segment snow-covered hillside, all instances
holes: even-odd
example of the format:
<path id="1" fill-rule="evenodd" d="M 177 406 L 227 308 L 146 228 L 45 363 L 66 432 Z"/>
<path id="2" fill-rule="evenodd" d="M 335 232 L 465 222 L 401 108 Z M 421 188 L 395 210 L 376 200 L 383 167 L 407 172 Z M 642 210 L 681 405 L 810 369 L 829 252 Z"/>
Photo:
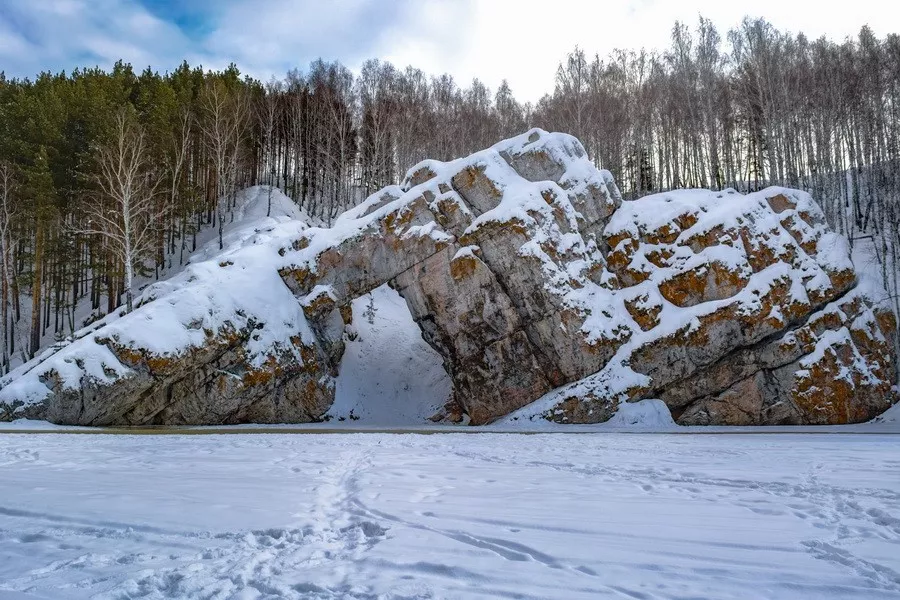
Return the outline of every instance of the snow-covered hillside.
<path id="1" fill-rule="evenodd" d="M 226 244 L 233 240 L 235 234 L 245 228 L 266 221 L 268 213 L 272 222 L 278 222 L 287 219 L 298 219 L 306 223 L 311 223 L 310 218 L 288 197 L 279 190 L 268 186 L 254 186 L 237 192 L 233 210 L 224 211 L 223 227 Z M 135 275 L 134 286 L 136 296 L 155 283 L 167 281 L 182 272 L 188 265 L 213 256 L 219 252 L 217 226 L 207 225 L 199 228 L 195 235 L 189 235 L 181 242 L 176 245 L 174 252 L 166 254 L 162 265 L 150 276 Z M 74 324 L 74 336 L 67 327 L 57 334 L 52 327 L 45 330 L 41 338 L 41 351 L 38 355 L 49 349 L 62 347 L 84 333 L 80 331 L 87 323 L 92 323 L 105 316 L 106 298 L 102 296 L 101 307 L 94 311 L 89 295 L 78 301 L 71 316 L 67 314 L 64 322 L 70 319 Z M 28 346 L 28 337 L 32 307 L 30 295 L 23 293 L 20 299 L 20 317 L 15 324 L 14 333 L 18 350 L 10 358 L 10 364 L 14 368 L 28 361 L 24 351 Z M 108 318 L 116 319 L 121 313 L 121 308 Z M 196 242 L 197 252 L 191 252 L 190 248 Z"/>
<path id="2" fill-rule="evenodd" d="M 218 232 L 208 228 L 198 237 L 202 242 L 183 267 L 174 269 L 158 282 L 143 282 L 135 304 L 142 309 L 128 316 L 122 309 L 97 321 L 65 341 L 54 343 L 34 360 L 22 365 L 0 380 L 0 399 L 38 403 L 50 392 L 45 381 L 56 378 L 64 386 L 78 388 L 86 378 L 103 382 L 128 375 L 132 371 L 103 344 L 91 340 L 114 338 L 119 346 L 146 349 L 157 355 L 182 355 L 207 343 L 210 333 L 243 328 L 255 322 L 278 322 L 247 341 L 246 350 L 250 363 L 261 367 L 273 351 L 293 348 L 292 338 L 313 339 L 300 305 L 277 274 L 284 264 L 277 250 L 288 245 L 307 227 L 308 217 L 293 201 L 278 190 L 259 185 L 239 192 L 237 207 L 223 232 L 224 251 L 219 249 Z M 450 396 L 450 386 L 439 355 L 425 343 L 402 298 L 386 286 L 353 302 L 354 327 L 347 332 L 347 350 L 335 381 L 336 399 L 325 418 L 329 420 L 398 425 L 422 424 L 440 408 Z"/>
<path id="3" fill-rule="evenodd" d="M 299 306 L 281 282 L 269 253 L 253 250 L 294 235 L 306 228 L 302 214 L 289 199 L 277 192 L 273 193 L 273 214 L 267 218 L 268 189 L 257 187 L 241 193 L 241 207 L 224 233 L 224 250 L 219 250 L 215 232 L 207 231 L 205 237 L 209 238 L 186 264 L 169 278 L 145 286 L 134 304 L 142 309 L 126 316 L 123 308 L 79 331 L 70 339 L 54 344 L 35 359 L 15 369 L 0 381 L 0 400 L 18 400 L 26 404 L 38 402 L 51 393 L 44 381 L 54 377 L 65 387 L 80 387 L 85 377 L 104 383 L 131 372 L 104 344 L 97 341 L 101 329 L 103 338 L 114 338 L 122 346 L 140 345 L 158 353 L 178 354 L 206 343 L 206 332 L 242 326 L 252 319 L 272 316 L 272 311 L 280 311 L 277 317 L 284 327 L 269 330 L 273 337 L 256 339 L 251 351 L 262 354 L 274 345 L 288 343 L 291 335 L 307 333 Z M 235 256 L 240 256 L 238 264 L 226 273 L 225 266 L 232 266 Z"/>

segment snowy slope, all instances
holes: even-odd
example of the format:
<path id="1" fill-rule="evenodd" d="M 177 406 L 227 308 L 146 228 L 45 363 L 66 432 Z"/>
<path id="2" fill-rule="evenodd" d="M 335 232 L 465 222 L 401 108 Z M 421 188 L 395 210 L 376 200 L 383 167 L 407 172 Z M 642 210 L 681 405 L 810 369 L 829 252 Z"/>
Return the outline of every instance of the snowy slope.
<path id="1" fill-rule="evenodd" d="M 85 376 L 104 383 L 128 376 L 131 368 L 119 361 L 101 339 L 112 339 L 119 347 L 145 349 L 157 355 L 177 356 L 207 344 L 209 336 L 244 327 L 253 322 L 273 321 L 278 324 L 253 337 L 246 348 L 252 364 L 262 364 L 272 352 L 293 349 L 291 338 L 297 336 L 312 343 L 313 338 L 300 307 L 277 273 L 280 265 L 277 250 L 307 228 L 289 199 L 278 198 L 279 213 L 266 218 L 268 192 L 262 188 L 252 188 L 242 194 L 241 218 L 229 225 L 224 236 L 224 250 L 218 250 L 218 238 L 209 240 L 191 259 L 185 268 L 169 279 L 148 285 L 135 301 L 136 311 L 125 316 L 120 309 L 75 334 L 74 339 L 54 345 L 35 359 L 17 368 L 0 380 L 0 401 L 41 402 L 50 392 L 45 380 L 58 378 L 63 387 L 78 388 Z"/>
<path id="2" fill-rule="evenodd" d="M 888 425 L 900 432 L 900 403 L 898 403 L 877 417 L 871 423 L 876 424 Z"/>
<path id="3" fill-rule="evenodd" d="M 226 237 L 250 224 L 263 222 L 269 210 L 269 190 L 271 190 L 271 219 L 278 222 L 286 218 L 297 219 L 309 224 L 311 220 L 293 201 L 279 190 L 268 186 L 254 186 L 237 192 L 234 211 L 225 211 L 224 233 Z M 165 281 L 181 273 L 190 263 L 210 257 L 218 252 L 218 227 L 206 226 L 200 229 L 195 236 L 188 235 L 184 241 L 187 250 L 181 250 L 181 241 L 177 245 L 174 253 L 166 254 L 164 263 L 157 275 L 135 277 L 134 288 L 137 296 L 149 286 L 160 281 Z M 13 368 L 27 362 L 22 349 L 27 348 L 30 324 L 31 296 L 23 293 L 20 300 L 22 314 L 15 327 L 16 346 L 19 350 L 10 357 Z M 101 308 L 97 311 L 92 310 L 91 302 L 88 296 L 81 298 L 77 304 L 72 319 L 75 324 L 75 338 L 83 325 L 105 315 L 106 295 L 101 295 Z M 41 338 L 41 352 L 65 345 L 70 341 L 60 336 L 49 327 Z M 195 237 L 198 250 L 193 254 L 190 249 Z"/>

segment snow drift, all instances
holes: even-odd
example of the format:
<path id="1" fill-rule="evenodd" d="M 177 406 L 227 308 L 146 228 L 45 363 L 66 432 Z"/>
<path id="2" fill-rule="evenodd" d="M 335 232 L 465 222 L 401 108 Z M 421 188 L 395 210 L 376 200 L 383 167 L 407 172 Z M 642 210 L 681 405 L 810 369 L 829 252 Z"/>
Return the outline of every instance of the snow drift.
<path id="1" fill-rule="evenodd" d="M 690 189 L 623 202 L 610 173 L 596 169 L 575 137 L 535 130 L 448 164 L 428 160 L 412 168 L 401 186 L 386 187 L 324 229 L 289 218 L 257 220 L 234 231 L 227 249 L 196 263 L 171 280 L 146 291 L 135 313 L 97 323 L 72 343 L 22 366 L 1 381 L 0 416 L 41 418 L 72 424 L 209 424 L 251 422 L 301 422 L 370 410 L 421 417 L 443 404 L 435 418 L 480 424 L 508 415 L 513 419 L 545 418 L 568 424 L 609 420 L 622 402 L 660 398 L 679 424 L 847 423 L 869 420 L 892 405 L 894 314 L 877 303 L 877 289 L 859 283 L 845 240 L 828 230 L 817 204 L 804 192 L 774 187 L 751 195 Z M 434 385 L 418 387 L 421 407 L 392 407 L 397 390 L 380 394 L 376 409 L 364 403 L 360 374 L 379 362 L 391 372 L 405 364 L 386 356 L 361 361 L 358 347 L 360 299 L 387 284 L 403 297 L 409 314 L 397 310 L 396 295 L 376 293 L 408 329 L 414 321 L 428 345 L 424 361 L 409 363 Z M 368 325 L 368 339 L 397 332 Z M 434 369 L 440 359 L 450 381 Z M 335 402 L 336 387 L 347 395 Z"/>

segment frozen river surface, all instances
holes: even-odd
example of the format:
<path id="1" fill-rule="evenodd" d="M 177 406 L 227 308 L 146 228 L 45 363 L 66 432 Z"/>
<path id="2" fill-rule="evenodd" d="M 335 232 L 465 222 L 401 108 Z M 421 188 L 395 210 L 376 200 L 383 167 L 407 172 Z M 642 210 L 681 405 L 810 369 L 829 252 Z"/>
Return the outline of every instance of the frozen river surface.
<path id="1" fill-rule="evenodd" d="M 139 598 L 273 599 L 278 598 L 610 598 L 634 599 L 825 598 L 900 598 L 900 436 L 875 434 L 656 435 L 620 434 L 365 434 L 130 435 L 0 434 L 0 599 Z"/>

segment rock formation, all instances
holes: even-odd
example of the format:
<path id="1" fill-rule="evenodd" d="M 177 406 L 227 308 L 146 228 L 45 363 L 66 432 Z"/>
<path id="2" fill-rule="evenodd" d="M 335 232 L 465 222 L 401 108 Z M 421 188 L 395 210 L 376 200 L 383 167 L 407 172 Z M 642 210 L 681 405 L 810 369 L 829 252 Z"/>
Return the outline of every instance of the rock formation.
<path id="1" fill-rule="evenodd" d="M 138 301 L 136 310 L 128 315 L 113 314 L 77 333 L 75 340 L 54 346 L 0 380 L 0 420 L 16 418 L 44 419 L 57 423 L 87 425 L 162 425 L 303 422 L 314 421 L 328 409 L 334 399 L 333 371 L 328 371 L 327 361 L 296 300 L 278 276 L 280 245 L 306 227 L 300 222 L 292 221 L 239 232 L 245 234 L 217 257 L 190 266 L 171 280 L 149 287 Z"/>
<path id="2" fill-rule="evenodd" d="M 858 283 L 845 240 L 827 229 L 821 211 L 806 193 L 776 187 L 751 194 L 687 189 L 623 202 L 609 172 L 596 170 L 574 137 L 535 130 L 449 164 L 428 160 L 412 168 L 402 185 L 387 187 L 344 215 L 329 229 L 283 225 L 266 234 L 265 243 L 247 245 L 194 268 L 193 273 L 148 296 L 136 313 L 101 325 L 62 350 L 7 376 L 0 394 L 0 415 L 44 417 L 57 422 L 91 424 L 299 422 L 317 419 L 332 402 L 350 301 L 386 283 L 402 294 L 425 339 L 442 356 L 455 390 L 446 418 L 481 424 L 509 415 L 577 424 L 608 420 L 621 402 L 660 397 L 681 424 L 770 424 L 843 423 L 867 420 L 891 406 L 895 321 L 892 313 L 875 302 L 878 292 Z M 204 311 L 184 311 L 178 293 L 237 277 L 247 279 L 226 301 L 205 300 Z M 195 332 L 188 340 L 170 347 L 149 343 L 139 334 L 148 316 Z M 267 305 L 276 302 L 281 314 L 273 316 Z M 173 310 L 159 315 L 160 302 Z"/>

